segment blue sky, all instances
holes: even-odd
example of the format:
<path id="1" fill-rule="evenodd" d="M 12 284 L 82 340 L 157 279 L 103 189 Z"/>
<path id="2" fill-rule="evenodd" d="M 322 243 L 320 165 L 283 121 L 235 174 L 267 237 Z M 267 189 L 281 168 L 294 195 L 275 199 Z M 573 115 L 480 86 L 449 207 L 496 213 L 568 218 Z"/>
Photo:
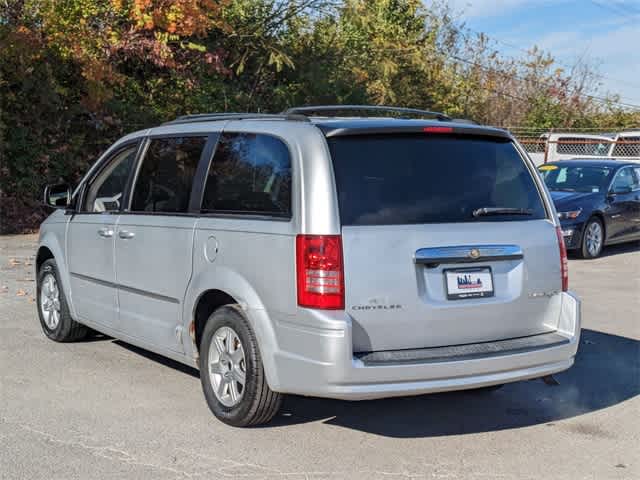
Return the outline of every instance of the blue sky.
<path id="1" fill-rule="evenodd" d="M 552 54 L 560 63 L 571 65 L 578 59 L 583 58 L 598 66 L 599 80 L 602 84 L 597 91 L 602 95 L 605 91 L 621 95 L 620 102 L 640 106 L 640 0 L 449 0 L 450 5 L 467 27 L 477 32 L 484 32 L 494 40 L 493 46 L 509 57 L 522 55 L 524 50 L 536 45 Z"/>

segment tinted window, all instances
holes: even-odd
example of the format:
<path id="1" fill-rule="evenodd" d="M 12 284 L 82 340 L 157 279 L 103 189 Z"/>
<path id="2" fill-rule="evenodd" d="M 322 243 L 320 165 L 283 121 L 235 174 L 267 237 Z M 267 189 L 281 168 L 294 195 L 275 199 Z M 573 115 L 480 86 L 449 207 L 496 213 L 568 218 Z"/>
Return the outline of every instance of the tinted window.
<path id="1" fill-rule="evenodd" d="M 342 137 L 328 139 L 333 160 L 342 225 L 374 225 L 541 219 L 545 217 L 545 211 L 536 187 L 529 171 L 512 143 L 473 137 L 396 135 Z M 474 217 L 473 211 L 486 207 L 530 209 L 531 216 L 507 215 Z"/>
<path id="2" fill-rule="evenodd" d="M 281 140 L 268 135 L 241 133 L 223 133 L 220 138 L 206 182 L 202 208 L 203 212 L 236 213 L 271 215 L 289 217 L 291 213 L 291 163 L 288 149 Z"/>
<path id="3" fill-rule="evenodd" d="M 609 182 L 612 170 L 606 167 L 590 166 L 564 166 L 552 164 L 539 166 L 539 170 L 547 186 L 551 190 L 569 191 L 586 192 L 600 192 L 606 190 Z"/>
<path id="4" fill-rule="evenodd" d="M 84 204 L 84 211 L 91 212 L 98 212 L 119 211 L 124 192 L 131 170 L 133 166 L 138 146 L 137 148 L 137 144 L 119 151 L 109 160 L 105 168 L 90 184 Z"/>
<path id="5" fill-rule="evenodd" d="M 177 213 L 187 212 L 193 180 L 200 156 L 206 142 L 206 137 L 182 137 L 180 138 L 164 138 L 152 140 L 148 148 L 136 181 L 136 185 L 133 194 L 131 210 L 135 211 Z"/>

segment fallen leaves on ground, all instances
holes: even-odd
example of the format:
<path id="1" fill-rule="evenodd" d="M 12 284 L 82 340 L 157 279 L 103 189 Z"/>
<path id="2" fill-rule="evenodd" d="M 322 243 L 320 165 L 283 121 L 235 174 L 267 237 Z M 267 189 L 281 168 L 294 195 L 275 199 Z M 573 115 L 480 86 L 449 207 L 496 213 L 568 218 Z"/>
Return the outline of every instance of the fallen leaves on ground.
<path id="1" fill-rule="evenodd" d="M 21 296 L 19 297 L 25 296 L 29 295 L 28 294 L 24 289 L 19 289 L 16 294 L 16 296 Z"/>

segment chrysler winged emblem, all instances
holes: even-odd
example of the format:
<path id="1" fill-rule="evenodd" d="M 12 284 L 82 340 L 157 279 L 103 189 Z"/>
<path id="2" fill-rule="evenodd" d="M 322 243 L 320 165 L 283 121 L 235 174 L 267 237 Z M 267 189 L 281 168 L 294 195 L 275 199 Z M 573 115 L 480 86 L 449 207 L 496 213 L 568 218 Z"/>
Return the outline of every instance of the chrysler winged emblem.
<path id="1" fill-rule="evenodd" d="M 476 259 L 480 257 L 480 253 L 479 249 L 475 248 L 472 248 L 468 254 L 470 258 L 475 259 Z"/>

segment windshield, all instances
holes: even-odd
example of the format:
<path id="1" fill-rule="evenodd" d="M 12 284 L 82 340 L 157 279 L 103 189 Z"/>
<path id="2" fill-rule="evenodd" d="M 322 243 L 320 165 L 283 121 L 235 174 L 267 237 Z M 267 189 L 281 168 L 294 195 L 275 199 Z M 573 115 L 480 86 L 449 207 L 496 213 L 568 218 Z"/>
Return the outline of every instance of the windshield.
<path id="1" fill-rule="evenodd" d="M 607 167 L 595 166 L 563 166 L 554 164 L 540 166 L 539 170 L 549 190 L 556 191 L 564 191 L 588 193 L 596 193 L 604 191 L 607 187 L 610 180 L 612 169 Z"/>
<path id="2" fill-rule="evenodd" d="M 329 143 L 335 174 L 341 221 L 343 225 L 376 225 L 497 221 L 523 221 L 546 218 L 546 214 L 540 195 L 529 170 L 513 144 L 505 140 L 474 136 L 395 134 L 364 135 L 330 138 Z"/>

